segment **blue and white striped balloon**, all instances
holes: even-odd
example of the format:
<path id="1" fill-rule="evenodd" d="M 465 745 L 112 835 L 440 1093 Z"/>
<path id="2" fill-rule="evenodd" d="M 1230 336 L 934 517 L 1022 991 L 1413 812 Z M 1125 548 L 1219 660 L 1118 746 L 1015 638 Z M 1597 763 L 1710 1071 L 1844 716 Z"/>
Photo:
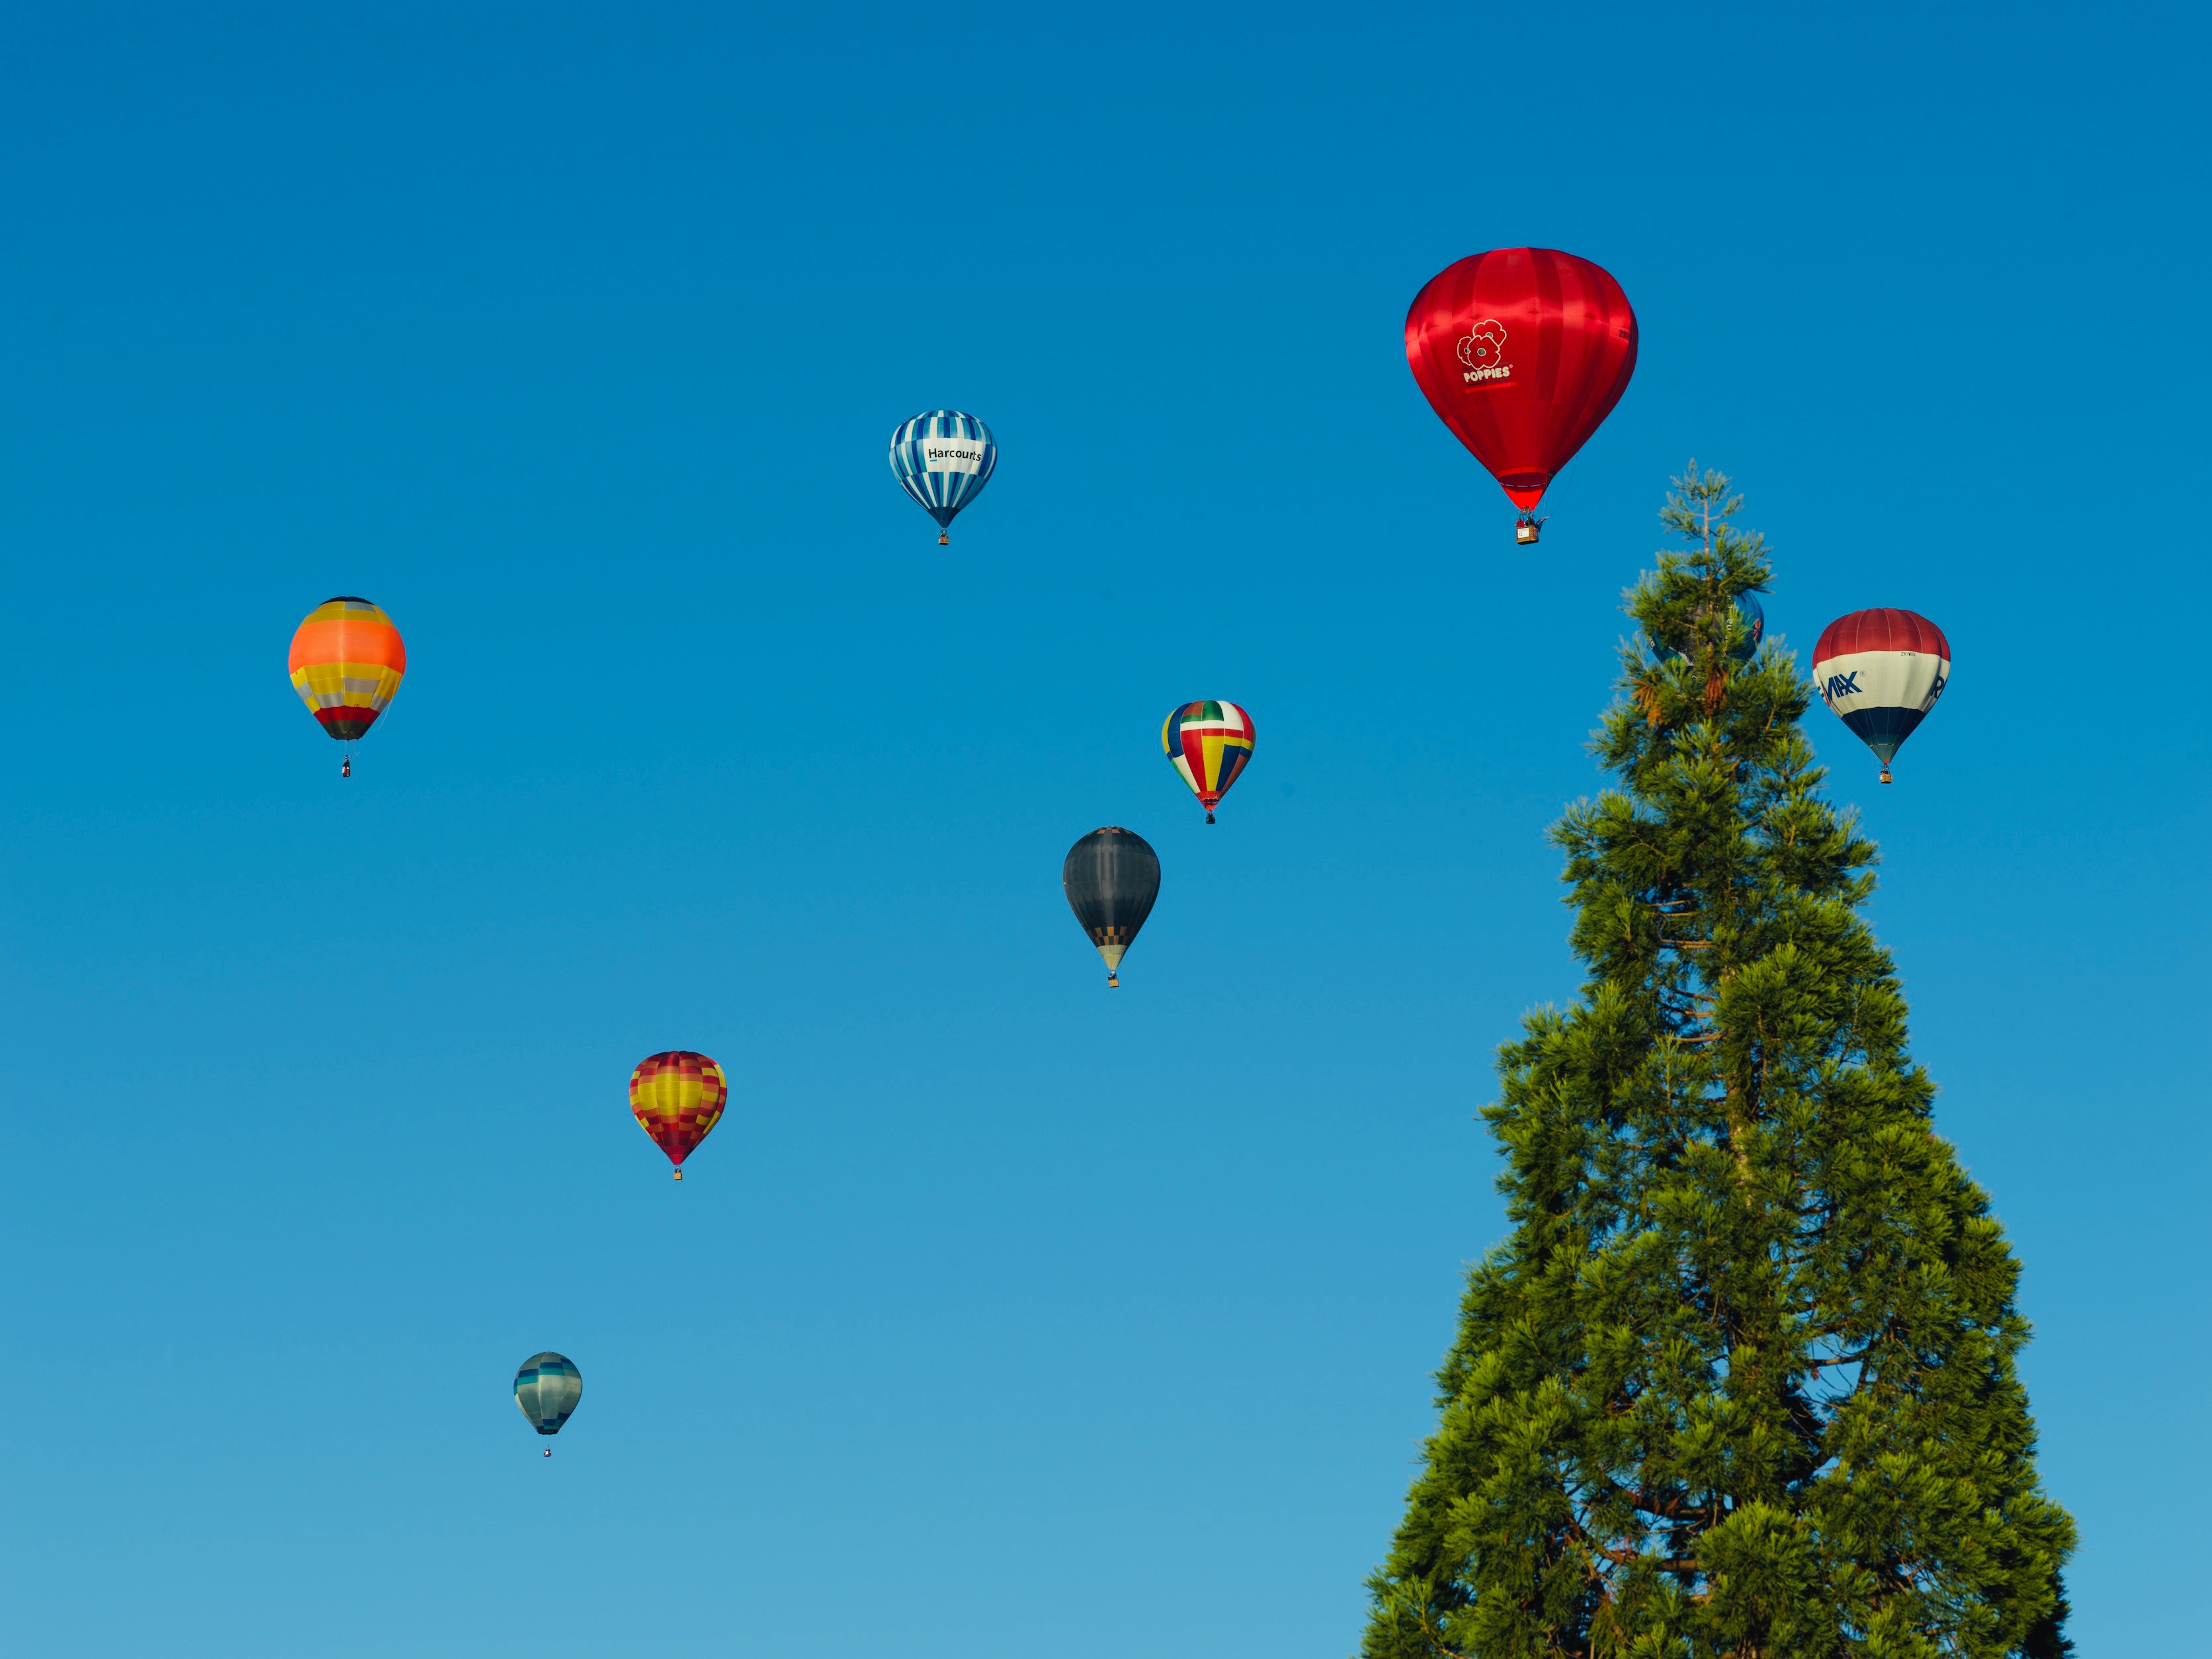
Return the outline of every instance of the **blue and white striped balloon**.
<path id="1" fill-rule="evenodd" d="M 988 428 L 978 417 L 955 410 L 939 410 L 917 415 L 894 430 L 890 448 L 890 465 L 903 489 L 946 530 L 958 512 L 980 493 L 995 467 L 998 449 Z M 940 544 L 949 542 L 949 537 L 940 534 Z"/>

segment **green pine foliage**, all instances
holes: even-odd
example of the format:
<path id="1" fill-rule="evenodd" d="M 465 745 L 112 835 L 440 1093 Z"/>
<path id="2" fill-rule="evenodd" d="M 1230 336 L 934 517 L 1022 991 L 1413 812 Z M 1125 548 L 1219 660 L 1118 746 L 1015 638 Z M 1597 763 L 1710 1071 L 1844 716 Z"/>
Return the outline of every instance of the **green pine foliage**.
<path id="1" fill-rule="evenodd" d="M 1619 787 L 1571 809 L 1556 827 L 1588 981 L 1575 1007 L 1536 1012 L 1500 1054 L 1503 1098 L 1485 1112 L 1504 1153 L 1511 1234 L 1469 1273 L 1456 1342 L 1438 1375 L 1441 1417 L 1387 1563 L 1375 1574 L 1364 1659 L 1509 1659 L 1552 1655 L 1664 1659 L 2056 1659 L 2069 1651 L 2059 1571 L 2075 1540 L 2071 1517 L 2037 1488 L 2034 1429 L 2014 1363 L 2028 1329 L 2014 1306 L 2018 1267 L 1986 1199 L 1931 1127 L 1932 1082 L 1908 1055 L 1905 1009 L 1892 962 L 1857 913 L 1874 887 L 1875 846 L 1819 793 L 1823 775 L 1799 726 L 1812 693 L 1792 659 L 1769 643 L 1753 655 L 1734 597 L 1770 580 L 1764 538 L 1737 528 L 1728 478 L 1691 466 L 1661 516 L 1690 546 L 1662 553 L 1627 608 L 1662 658 L 1625 646 L 1620 693 L 1593 744 Z"/>

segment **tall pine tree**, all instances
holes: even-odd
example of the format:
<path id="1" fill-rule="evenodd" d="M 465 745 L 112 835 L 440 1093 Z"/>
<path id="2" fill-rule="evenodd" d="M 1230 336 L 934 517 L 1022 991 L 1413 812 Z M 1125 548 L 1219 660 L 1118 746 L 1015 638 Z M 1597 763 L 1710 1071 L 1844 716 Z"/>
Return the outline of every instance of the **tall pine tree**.
<path id="1" fill-rule="evenodd" d="M 1735 528 L 1729 479 L 1692 467 L 1671 492 L 1662 520 L 1685 540 L 1629 597 L 1644 644 L 1625 647 L 1620 696 L 1593 743 L 1620 787 L 1571 809 L 1554 829 L 1576 913 L 1571 943 L 1590 974 L 1576 1006 L 1536 1012 L 1500 1054 L 1502 1099 L 1485 1112 L 1502 1149 L 1511 1234 L 1469 1273 L 1456 1341 L 1438 1375 L 1441 1417 L 1387 1563 L 1375 1574 L 1364 1659 L 1510 1659 L 1550 1655 L 1664 1659 L 2055 1659 L 2069 1651 L 2059 1571 L 2075 1538 L 2070 1516 L 2037 1489 L 2033 1426 L 2014 1363 L 2028 1330 L 2014 1306 L 2017 1266 L 1985 1198 L 1931 1127 L 1932 1083 L 1911 1057 L 1893 963 L 1856 912 L 1874 887 L 1875 846 L 1818 793 L 1823 775 L 1799 726 L 1811 694 L 1794 660 L 1771 645 L 1753 654 L 1735 596 L 1769 581 L 1764 538 Z"/>

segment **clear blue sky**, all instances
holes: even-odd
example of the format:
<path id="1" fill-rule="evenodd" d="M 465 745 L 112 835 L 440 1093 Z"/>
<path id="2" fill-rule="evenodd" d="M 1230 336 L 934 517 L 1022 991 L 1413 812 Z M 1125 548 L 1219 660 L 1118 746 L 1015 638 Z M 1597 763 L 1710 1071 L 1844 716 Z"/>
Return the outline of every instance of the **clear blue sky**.
<path id="1" fill-rule="evenodd" d="M 791 9 L 88 4 L 11 9 L 0 30 L 0 541 L 9 649 L 0 775 L 0 1647 L 23 1656 L 752 1655 L 848 1659 L 1341 1659 L 1410 1478 L 1462 1270 L 1502 1230 L 1480 1108 L 1520 1013 L 1576 988 L 1547 824 L 1599 781 L 1582 744 L 1609 695 L 1621 590 L 1650 564 L 1664 481 L 1692 455 L 1736 473 L 1778 552 L 1770 624 L 1800 652 L 1842 611 L 1905 605 L 1947 629 L 1956 680 L 1883 791 L 1869 753 L 1818 708 L 1811 732 L 1886 854 L 1874 921 L 1900 963 L 1940 1115 L 2021 1251 L 2045 1480 L 2082 1524 L 2072 1585 L 2084 1654 L 2191 1651 L 2206 1480 L 2206 875 L 2204 15 L 2194 9 L 1462 8 Z M 1451 258 L 1519 242 L 1574 250 L 1619 276 L 1644 325 L 1636 381 L 1561 486 L 1541 549 L 1515 552 L 1507 503 L 1427 410 L 1402 361 L 1406 304 Z M 410 673 L 348 784 L 284 678 L 290 629 L 334 592 L 374 598 L 405 632 Z M 1104 822 L 1153 841 L 1165 889 L 1114 994 L 1057 890 L 1065 848 Z M 945 551 L 884 464 L 896 421 L 948 404 L 993 422 L 1002 463 Z M 724 1061 L 733 1104 L 679 1188 L 625 1109 L 630 1066 L 678 1045 Z M 1168 707 L 1210 695 L 1255 710 L 1259 755 L 1210 831 L 1157 749 Z M 549 1462 L 507 1395 L 514 1365 L 549 1346 L 580 1364 L 586 1397 Z"/>

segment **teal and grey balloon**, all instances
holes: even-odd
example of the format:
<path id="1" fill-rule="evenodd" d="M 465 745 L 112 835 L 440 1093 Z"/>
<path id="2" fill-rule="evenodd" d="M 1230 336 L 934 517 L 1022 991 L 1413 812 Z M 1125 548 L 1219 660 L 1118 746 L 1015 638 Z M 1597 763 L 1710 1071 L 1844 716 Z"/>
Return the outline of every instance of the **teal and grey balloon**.
<path id="1" fill-rule="evenodd" d="M 514 1395 L 520 1411 L 541 1436 L 557 1434 L 580 1401 L 582 1390 L 580 1372 L 573 1362 L 557 1352 L 544 1352 L 529 1358 L 520 1368 L 514 1380 Z"/>

